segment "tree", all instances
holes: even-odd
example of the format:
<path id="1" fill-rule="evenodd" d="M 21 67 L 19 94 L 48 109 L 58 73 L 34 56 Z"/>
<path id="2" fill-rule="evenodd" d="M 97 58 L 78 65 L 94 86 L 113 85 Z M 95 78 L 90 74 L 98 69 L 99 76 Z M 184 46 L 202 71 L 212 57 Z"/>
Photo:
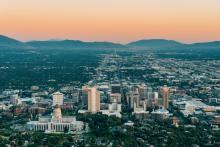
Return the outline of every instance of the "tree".
<path id="1" fill-rule="evenodd" d="M 65 126 L 64 129 L 64 133 L 68 133 L 69 130 L 67 126 Z"/>

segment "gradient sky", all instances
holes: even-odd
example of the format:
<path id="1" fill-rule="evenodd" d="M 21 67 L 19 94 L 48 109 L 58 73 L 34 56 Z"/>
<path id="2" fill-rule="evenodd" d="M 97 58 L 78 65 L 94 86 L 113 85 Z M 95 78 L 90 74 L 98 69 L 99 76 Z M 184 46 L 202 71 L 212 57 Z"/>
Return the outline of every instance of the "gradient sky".
<path id="1" fill-rule="evenodd" d="M 184 42 L 195 42 L 216 40 L 220 40 L 220 0 L 0 0 L 0 34 L 6 35 L 23 41 L 32 40 L 61 39 L 77 39 L 87 41 L 111 41 L 124 43 L 133 40 L 155 38 L 173 39 Z"/>

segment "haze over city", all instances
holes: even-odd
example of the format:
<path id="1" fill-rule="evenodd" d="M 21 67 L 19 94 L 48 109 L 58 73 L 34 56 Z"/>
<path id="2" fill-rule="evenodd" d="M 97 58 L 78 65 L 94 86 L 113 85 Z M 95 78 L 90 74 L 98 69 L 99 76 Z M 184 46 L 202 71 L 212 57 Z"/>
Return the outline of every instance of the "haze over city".
<path id="1" fill-rule="evenodd" d="M 114 147 L 220 147 L 220 8 L 220 0 L 4 0 L 0 0 L 0 147 Z"/>
<path id="2" fill-rule="evenodd" d="M 0 29 L 0 33 L 23 41 L 55 39 L 74 39 L 88 41 L 110 41 L 124 43 L 141 39 L 160 38 L 177 40 L 186 43 L 206 41 L 220 40 L 220 8 L 219 10 L 220 0 L 185 0 L 181 1 L 171 0 L 117 0 L 82 0 L 78 1 L 68 0 L 46 0 L 42 1 L 36 0 L 6 0 L 0 2 L 0 21 L 1 25 Z"/>

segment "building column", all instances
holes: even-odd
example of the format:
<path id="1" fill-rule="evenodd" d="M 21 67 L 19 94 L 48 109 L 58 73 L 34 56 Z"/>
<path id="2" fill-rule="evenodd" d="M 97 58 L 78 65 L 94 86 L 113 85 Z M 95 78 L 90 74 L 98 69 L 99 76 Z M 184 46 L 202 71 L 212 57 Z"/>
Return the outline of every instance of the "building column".
<path id="1" fill-rule="evenodd" d="M 63 124 L 61 124 L 61 131 L 63 131 Z"/>

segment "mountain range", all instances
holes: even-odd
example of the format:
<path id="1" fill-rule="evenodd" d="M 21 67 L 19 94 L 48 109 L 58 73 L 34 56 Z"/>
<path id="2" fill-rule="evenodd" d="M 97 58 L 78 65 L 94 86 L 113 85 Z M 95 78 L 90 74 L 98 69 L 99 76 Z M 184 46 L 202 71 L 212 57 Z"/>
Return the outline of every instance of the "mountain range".
<path id="1" fill-rule="evenodd" d="M 160 39 L 156 39 L 140 40 L 132 42 L 127 44 L 123 44 L 108 42 L 85 42 L 77 40 L 56 40 L 42 41 L 38 41 L 22 42 L 12 38 L 10 38 L 6 36 L 0 35 L 0 50 L 11 49 L 52 49 L 50 50 L 57 49 L 69 49 L 67 50 L 76 49 L 127 49 L 131 48 L 136 49 L 157 50 L 198 50 L 205 51 L 212 50 L 216 50 L 220 51 L 220 41 L 206 42 L 187 44 L 179 42 L 172 40 Z"/>

